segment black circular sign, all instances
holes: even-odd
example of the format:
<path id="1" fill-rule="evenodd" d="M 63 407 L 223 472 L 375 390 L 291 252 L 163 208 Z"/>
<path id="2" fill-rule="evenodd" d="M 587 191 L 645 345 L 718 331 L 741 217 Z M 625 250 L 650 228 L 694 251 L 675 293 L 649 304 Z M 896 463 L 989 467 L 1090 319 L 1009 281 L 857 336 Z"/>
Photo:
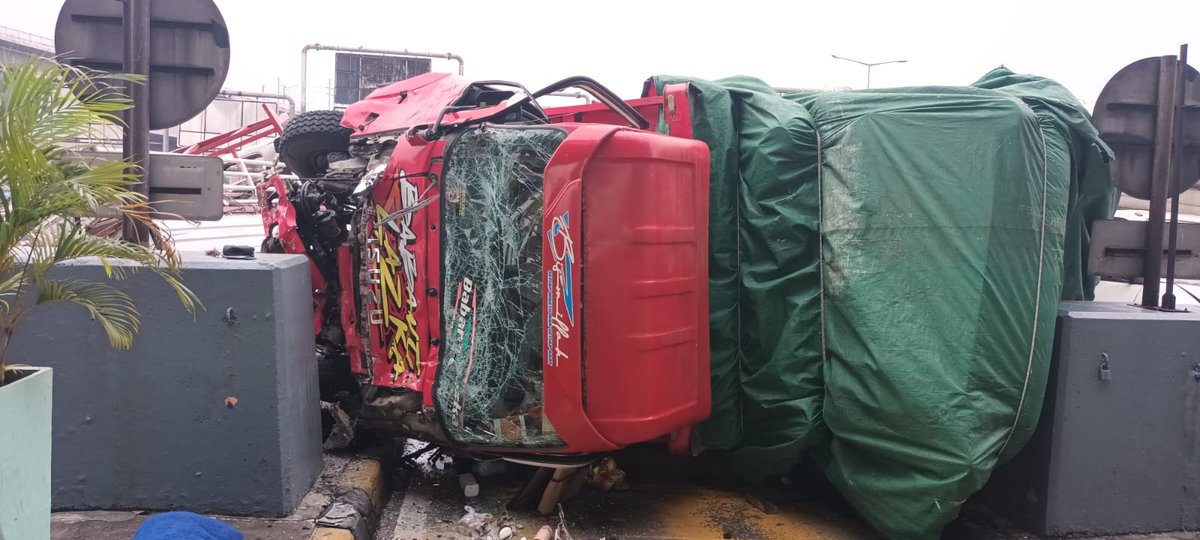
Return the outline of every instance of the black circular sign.
<path id="1" fill-rule="evenodd" d="M 151 129 L 164 129 L 178 125 L 200 113 L 213 101 L 222 88 L 229 68 L 230 50 L 228 30 L 220 12 L 212 0 L 152 0 L 150 4 L 150 35 L 149 112 Z M 123 3 L 115 0 L 66 0 L 60 12 L 55 31 L 56 53 L 72 64 L 110 72 L 123 72 L 124 35 L 122 21 Z"/>
<path id="2" fill-rule="evenodd" d="M 1173 56 L 1146 58 L 1128 65 L 1111 78 L 1102 91 L 1094 108 L 1093 121 L 1102 138 L 1115 151 L 1116 159 L 1112 168 L 1113 182 L 1125 193 L 1137 199 L 1150 200 L 1156 140 L 1158 99 L 1161 67 L 1174 70 L 1178 60 Z M 1181 109 L 1182 121 L 1180 175 L 1175 185 L 1168 186 L 1168 198 L 1184 192 L 1200 179 L 1200 79 L 1197 70 L 1188 65 L 1183 105 Z"/>

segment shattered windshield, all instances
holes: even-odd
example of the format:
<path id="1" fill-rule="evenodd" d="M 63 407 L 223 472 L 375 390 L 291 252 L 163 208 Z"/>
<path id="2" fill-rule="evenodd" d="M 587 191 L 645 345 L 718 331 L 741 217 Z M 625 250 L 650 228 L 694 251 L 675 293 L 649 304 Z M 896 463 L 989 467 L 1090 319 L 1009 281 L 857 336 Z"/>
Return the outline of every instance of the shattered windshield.
<path id="1" fill-rule="evenodd" d="M 450 436 L 460 443 L 489 446 L 552 447 L 564 445 L 545 415 L 542 369 L 541 298 L 543 176 L 548 160 L 567 134 L 558 129 L 484 126 L 463 132 L 447 151 L 442 203 L 443 341 L 435 393 L 444 424 Z"/>

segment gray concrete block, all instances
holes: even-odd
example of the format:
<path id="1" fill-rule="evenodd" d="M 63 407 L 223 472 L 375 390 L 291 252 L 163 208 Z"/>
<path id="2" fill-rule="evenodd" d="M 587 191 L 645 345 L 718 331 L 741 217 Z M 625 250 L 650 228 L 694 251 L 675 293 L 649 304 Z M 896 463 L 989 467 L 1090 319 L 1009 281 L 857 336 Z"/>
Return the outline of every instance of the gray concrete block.
<path id="1" fill-rule="evenodd" d="M 1054 356 L 1046 397 L 1038 428 L 1028 444 L 1012 462 L 995 470 L 982 499 L 1037 534 L 1054 536 L 1072 534 L 1097 535 L 1200 529 L 1200 313 L 1167 314 L 1115 303 L 1064 302 L 1059 313 Z"/>
<path id="2" fill-rule="evenodd" d="M 136 299 L 143 325 L 131 351 L 113 351 L 102 330 L 81 307 L 54 303 L 34 309 L 16 333 L 8 355 L 15 362 L 54 367 L 53 505 L 57 509 L 179 509 L 229 515 L 284 516 L 296 507 L 321 470 L 319 397 L 312 328 L 311 284 L 308 261 L 304 256 L 260 254 L 252 261 L 227 260 L 187 253 L 183 278 L 207 308 L 193 315 L 184 310 L 172 290 L 147 271 L 113 283 Z M 62 277 L 105 279 L 102 267 L 94 261 L 83 261 L 54 270 Z"/>

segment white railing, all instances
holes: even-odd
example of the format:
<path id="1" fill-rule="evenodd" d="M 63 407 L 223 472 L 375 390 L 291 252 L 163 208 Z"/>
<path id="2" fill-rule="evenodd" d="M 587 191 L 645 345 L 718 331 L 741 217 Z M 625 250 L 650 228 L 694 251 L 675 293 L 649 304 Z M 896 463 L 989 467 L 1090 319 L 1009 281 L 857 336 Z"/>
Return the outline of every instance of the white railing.
<path id="1" fill-rule="evenodd" d="M 268 180 L 282 171 L 283 164 L 275 161 L 256 159 L 248 159 L 229 156 L 221 156 L 226 165 L 223 188 L 226 212 L 238 212 L 257 211 L 259 202 L 257 195 L 257 184 Z M 295 175 L 286 174 L 281 176 L 286 179 L 297 179 Z"/>
<path id="2" fill-rule="evenodd" d="M 52 39 L 4 26 L 0 26 L 0 41 L 7 41 L 7 42 L 31 48 L 53 55 L 55 51 L 54 43 Z"/>

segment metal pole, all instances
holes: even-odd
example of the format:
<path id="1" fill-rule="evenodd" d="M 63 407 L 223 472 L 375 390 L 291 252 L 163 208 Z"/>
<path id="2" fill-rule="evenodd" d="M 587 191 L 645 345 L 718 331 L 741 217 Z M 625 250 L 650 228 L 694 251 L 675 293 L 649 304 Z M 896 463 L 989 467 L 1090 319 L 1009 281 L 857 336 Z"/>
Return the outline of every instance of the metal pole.
<path id="1" fill-rule="evenodd" d="M 873 67 L 883 65 L 897 63 L 907 63 L 906 59 L 870 63 L 857 60 L 836 55 L 831 55 L 833 58 L 858 64 L 867 67 L 867 89 L 871 89 L 871 71 Z"/>
<path id="2" fill-rule="evenodd" d="M 594 102 L 590 95 L 582 92 L 574 92 L 563 91 L 559 92 L 553 92 L 547 95 L 549 96 L 582 99 L 586 104 L 590 104 Z"/>
<path id="3" fill-rule="evenodd" d="M 1174 108 L 1174 120 L 1172 128 L 1172 138 L 1170 139 L 1171 155 L 1168 167 L 1168 178 L 1173 192 L 1177 188 L 1181 175 L 1182 127 L 1183 110 L 1187 80 L 1187 62 L 1188 44 L 1183 44 L 1180 48 L 1179 59 L 1177 63 Z M 1182 194 L 1174 194 L 1171 203 L 1171 218 L 1168 236 L 1168 251 L 1166 281 L 1166 290 L 1162 297 L 1162 308 L 1172 310 L 1176 309 L 1176 298 L 1173 291 L 1175 278 L 1176 257 L 1180 198 Z"/>
<path id="4" fill-rule="evenodd" d="M 301 80 L 300 89 L 300 112 L 302 113 L 306 111 L 307 103 L 307 84 L 307 62 L 308 52 L 311 46 L 309 45 L 305 45 L 302 50 Z"/>
<path id="5" fill-rule="evenodd" d="M 124 72 L 145 77 L 142 83 L 131 83 L 126 86 L 133 105 L 125 114 L 123 145 L 123 158 L 132 165 L 131 170 L 137 182 L 130 188 L 148 198 L 149 191 L 144 172 L 148 169 L 149 147 L 149 94 L 150 0 L 124 0 L 123 13 L 124 47 Z M 126 217 L 123 224 L 123 238 L 128 241 L 146 244 L 150 240 L 145 224 Z"/>
<path id="6" fill-rule="evenodd" d="M 223 89 L 219 92 L 218 97 L 227 98 L 235 98 L 239 97 L 248 98 L 259 98 L 286 101 L 289 109 L 288 112 L 289 115 L 294 115 L 296 111 L 296 104 L 292 97 L 282 93 L 252 92 Z"/>
<path id="7" fill-rule="evenodd" d="M 1174 124 L 1174 100 L 1176 89 L 1176 58 L 1172 56 L 1163 56 L 1160 61 L 1154 154 L 1152 164 L 1151 193 L 1146 238 L 1145 258 L 1143 262 L 1143 280 L 1142 307 L 1157 308 L 1159 304 L 1160 280 L 1162 276 L 1163 244 L 1163 232 L 1165 221 L 1167 192 L 1169 183 L 1168 173 L 1171 149 L 1169 143 Z"/>

